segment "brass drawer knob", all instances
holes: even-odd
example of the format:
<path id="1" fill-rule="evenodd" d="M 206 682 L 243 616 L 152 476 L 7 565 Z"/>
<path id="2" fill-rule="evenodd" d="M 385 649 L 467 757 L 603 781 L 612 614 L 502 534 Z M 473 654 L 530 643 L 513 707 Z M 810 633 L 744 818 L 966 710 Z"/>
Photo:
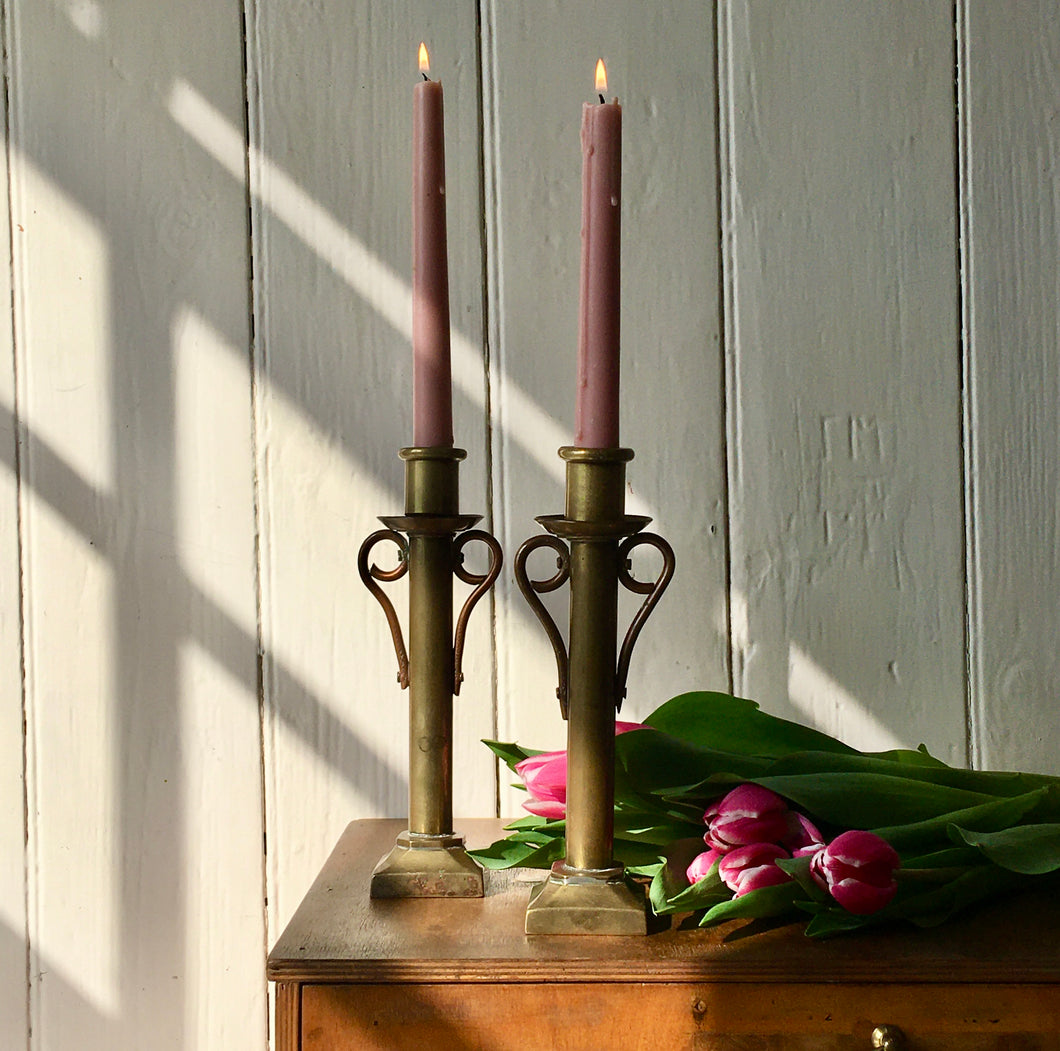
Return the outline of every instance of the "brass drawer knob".
<path id="1" fill-rule="evenodd" d="M 872 1031 L 872 1048 L 882 1051 L 905 1051 L 907 1045 L 903 1033 L 898 1027 L 890 1025 L 879 1025 Z"/>

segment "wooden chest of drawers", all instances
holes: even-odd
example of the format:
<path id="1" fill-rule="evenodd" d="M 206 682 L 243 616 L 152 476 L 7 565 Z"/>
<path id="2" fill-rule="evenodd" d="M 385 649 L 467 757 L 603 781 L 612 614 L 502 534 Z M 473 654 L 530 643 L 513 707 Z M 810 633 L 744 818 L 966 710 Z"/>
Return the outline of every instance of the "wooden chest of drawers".
<path id="1" fill-rule="evenodd" d="M 737 923 L 710 930 L 664 928 L 646 937 L 526 936 L 522 927 L 530 884 L 542 874 L 526 871 L 490 873 L 484 899 L 370 901 L 369 874 L 405 822 L 377 820 L 351 823 L 270 956 L 268 974 L 277 983 L 276 1020 L 278 1051 L 352 1051 L 356 1049 L 601 1049 L 715 1049 L 719 1051 L 858 1051 L 880 1045 L 879 1026 L 891 1026 L 899 1048 L 920 1051 L 1060 1049 L 1060 903 L 1042 894 L 1026 894 L 932 932 L 906 928 L 819 943 L 806 938 L 799 925 L 759 930 Z M 458 822 L 470 845 L 487 843 L 500 834 L 500 821 Z"/>

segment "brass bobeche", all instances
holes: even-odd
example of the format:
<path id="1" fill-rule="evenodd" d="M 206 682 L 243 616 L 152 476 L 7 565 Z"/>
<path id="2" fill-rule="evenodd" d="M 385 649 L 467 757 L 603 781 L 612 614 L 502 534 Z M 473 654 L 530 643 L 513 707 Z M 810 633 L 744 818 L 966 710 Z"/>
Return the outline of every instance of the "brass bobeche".
<path id="1" fill-rule="evenodd" d="M 629 880 L 613 857 L 614 825 L 615 714 L 622 702 L 630 656 L 639 631 L 673 575 L 674 557 L 669 544 L 658 535 L 642 532 L 651 519 L 624 514 L 626 463 L 633 458 L 633 450 L 563 447 L 558 453 L 566 463 L 566 514 L 536 519 L 549 532 L 524 542 L 516 555 L 515 576 L 522 592 L 547 632 L 556 656 L 559 683 L 557 691 L 568 734 L 568 774 L 566 800 L 566 858 L 554 865 L 548 879 L 532 891 L 524 928 L 528 934 L 590 933 L 603 934 L 646 934 L 647 906 L 643 890 Z M 556 589 L 569 579 L 569 648 L 565 650 L 560 632 L 538 596 Z M 640 545 L 653 547 L 663 556 L 662 570 L 654 583 L 637 582 L 629 572 L 629 554 Z M 619 649 L 617 611 L 619 585 L 646 596 Z M 531 580 L 526 568 L 528 556 L 542 547 L 557 553 L 558 571 L 547 580 Z"/>
<path id="2" fill-rule="evenodd" d="M 484 888 L 482 870 L 465 851 L 463 838 L 453 833 L 452 798 L 452 748 L 453 696 L 460 691 L 463 647 L 467 622 L 474 605 L 496 580 L 502 565 L 501 545 L 490 534 L 471 528 L 482 516 L 459 514 L 458 467 L 467 452 L 451 447 L 415 447 L 400 450 L 405 464 L 405 515 L 380 518 L 386 528 L 372 534 L 363 542 L 357 562 L 361 579 L 383 607 L 392 635 L 397 656 L 399 685 L 409 688 L 409 826 L 374 870 L 369 894 L 375 898 L 410 897 L 482 897 Z M 393 582 L 407 573 L 409 577 L 409 645 L 406 651 L 398 617 L 378 582 Z M 463 548 L 477 540 L 489 549 L 490 561 L 485 574 L 473 574 L 463 566 Z M 369 561 L 372 548 L 385 539 L 398 547 L 398 564 L 394 570 L 382 570 Z M 453 626 L 453 575 L 474 586 Z"/>

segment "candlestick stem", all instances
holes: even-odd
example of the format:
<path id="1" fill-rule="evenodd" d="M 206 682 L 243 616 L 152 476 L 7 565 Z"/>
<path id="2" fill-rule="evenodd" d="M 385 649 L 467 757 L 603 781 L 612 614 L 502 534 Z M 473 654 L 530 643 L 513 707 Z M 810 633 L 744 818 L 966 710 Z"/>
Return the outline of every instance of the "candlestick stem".
<path id="1" fill-rule="evenodd" d="M 661 537 L 640 533 L 651 519 L 624 515 L 625 464 L 634 456 L 630 449 L 563 448 L 559 451 L 566 464 L 566 515 L 537 518 L 550 534 L 528 539 L 516 557 L 515 574 L 519 586 L 548 633 L 557 657 L 561 708 L 568 724 L 568 771 L 566 801 L 566 858 L 554 865 L 548 880 L 533 890 L 526 916 L 526 933 L 644 934 L 647 930 L 647 909 L 643 890 L 627 879 L 622 865 L 614 860 L 615 713 L 621 704 L 629 655 L 641 626 L 673 575 L 673 553 Z M 656 548 L 663 556 L 663 569 L 653 585 L 636 583 L 629 574 L 624 562 L 631 548 L 642 543 Z M 570 576 L 569 657 L 554 623 L 537 595 L 557 588 Z M 616 669 L 618 584 L 648 596 L 628 632 Z M 546 547 L 559 553 L 560 572 L 545 581 L 531 581 L 526 569 L 527 557 L 536 549 Z M 556 546 L 566 539 L 570 551 Z"/>
<path id="2" fill-rule="evenodd" d="M 436 836 L 452 832 L 452 696 L 453 690 L 452 537 L 411 534 L 409 538 L 409 647 L 410 669 L 409 704 L 409 830 L 412 834 Z"/>
<path id="3" fill-rule="evenodd" d="M 402 449 L 405 462 L 405 515 L 380 519 L 388 528 L 370 535 L 362 546 L 358 562 L 361 578 L 383 607 L 394 638 L 400 685 L 409 687 L 409 828 L 400 834 L 392 851 L 377 864 L 371 880 L 371 897 L 479 897 L 484 891 L 482 869 L 467 855 L 462 837 L 453 833 L 453 695 L 459 693 L 464 632 L 472 607 L 498 576 L 502 560 L 501 547 L 489 533 L 469 529 L 481 516 L 458 514 L 458 463 L 467 455 L 463 450 L 443 446 Z M 409 644 L 407 657 L 397 615 L 376 581 L 394 581 L 407 570 L 409 575 Z M 383 538 L 397 544 L 402 562 L 396 570 L 383 571 L 368 563 L 371 548 Z M 481 540 L 490 551 L 490 564 L 485 574 L 474 574 L 462 566 L 464 545 Z M 459 615 L 454 640 L 453 575 L 476 586 Z"/>

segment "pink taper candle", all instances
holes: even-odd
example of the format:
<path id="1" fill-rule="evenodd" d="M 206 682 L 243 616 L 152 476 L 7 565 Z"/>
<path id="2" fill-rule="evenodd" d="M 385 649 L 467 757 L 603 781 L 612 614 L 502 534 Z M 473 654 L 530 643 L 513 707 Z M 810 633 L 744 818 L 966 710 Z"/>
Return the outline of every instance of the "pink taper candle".
<path id="1" fill-rule="evenodd" d="M 617 100 L 607 103 L 584 105 L 581 130 L 583 158 L 580 299 L 577 394 L 574 444 L 581 447 L 612 448 L 619 446 L 619 378 L 621 146 L 622 113 Z M 599 92 L 606 91 L 606 74 L 601 60 L 596 67 L 596 87 Z"/>
<path id="2" fill-rule="evenodd" d="M 425 79 L 414 87 L 412 208 L 413 250 L 412 284 L 413 292 L 413 446 L 453 446 L 452 399 L 445 197 L 445 176 L 442 85 Z M 419 54 L 420 68 L 425 78 L 429 68 L 426 47 L 421 43 Z"/>

